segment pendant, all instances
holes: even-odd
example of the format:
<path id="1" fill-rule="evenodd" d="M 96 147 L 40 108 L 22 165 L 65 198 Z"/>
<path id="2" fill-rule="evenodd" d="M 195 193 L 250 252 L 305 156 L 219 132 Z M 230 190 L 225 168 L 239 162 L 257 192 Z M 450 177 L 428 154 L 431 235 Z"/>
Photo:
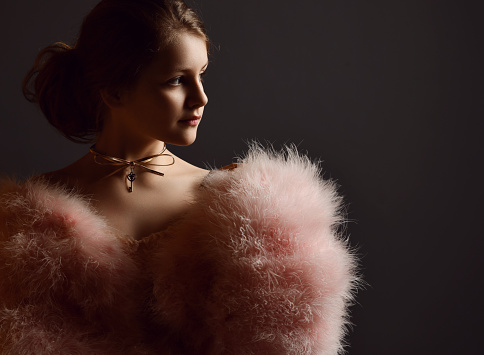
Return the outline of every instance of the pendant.
<path id="1" fill-rule="evenodd" d="M 128 186 L 128 190 L 129 192 L 133 192 L 133 182 L 136 178 L 136 174 L 134 172 L 134 167 L 135 166 L 131 165 L 131 169 L 130 173 L 126 177 L 129 182 L 130 182 L 130 186 Z"/>

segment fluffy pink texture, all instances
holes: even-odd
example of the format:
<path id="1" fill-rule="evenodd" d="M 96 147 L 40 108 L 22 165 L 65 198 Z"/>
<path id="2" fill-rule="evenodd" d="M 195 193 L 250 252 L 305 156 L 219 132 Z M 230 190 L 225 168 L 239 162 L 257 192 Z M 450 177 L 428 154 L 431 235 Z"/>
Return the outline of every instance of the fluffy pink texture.
<path id="1" fill-rule="evenodd" d="M 9 318 L 12 329 L 5 341 L 15 339 L 28 339 L 28 343 L 45 342 L 50 338 L 44 334 L 56 327 L 43 328 L 42 324 L 49 324 L 51 318 L 62 320 L 58 328 L 68 331 L 71 326 L 80 331 L 77 337 L 69 335 L 74 343 L 76 338 L 89 339 L 87 326 L 95 339 L 97 332 L 116 328 L 117 332 L 131 334 L 132 319 L 137 311 L 132 295 L 137 266 L 124 249 L 124 244 L 115 237 L 102 218 L 96 215 L 87 202 L 58 188 L 49 187 L 41 182 L 27 182 L 18 186 L 6 181 L 2 190 L 0 209 L 0 300 L 4 314 L 14 314 L 19 316 L 1 319 L 3 329 Z M 38 331 L 24 324 L 38 324 Z M 54 332 L 51 336 L 59 338 L 61 333 Z M 18 322 L 12 324 L 12 318 Z"/>
<path id="2" fill-rule="evenodd" d="M 19 184 L 12 181 L 0 181 L 0 348 L 3 355 L 44 354 L 199 354 L 273 355 L 334 354 L 342 352 L 347 310 L 356 282 L 355 261 L 346 243 L 338 236 L 337 227 L 342 221 L 339 212 L 339 200 L 331 183 L 320 180 L 318 167 L 289 149 L 284 156 L 254 148 L 235 171 L 214 171 L 204 181 L 196 201 L 179 223 L 138 243 L 118 239 L 102 218 L 97 215 L 86 200 L 37 180 Z"/>
<path id="3" fill-rule="evenodd" d="M 154 287 L 156 302 L 153 307 L 159 318 L 169 322 L 189 339 L 197 353 L 218 354 L 335 354 L 343 351 L 342 340 L 347 320 L 347 307 L 352 299 L 352 291 L 356 285 L 355 261 L 345 241 L 338 237 L 335 227 L 342 221 L 339 212 L 339 200 L 331 183 L 320 179 L 318 168 L 292 150 L 288 150 L 285 155 L 270 153 L 254 148 L 235 171 L 213 171 L 205 180 L 199 198 L 183 222 L 166 231 L 167 239 L 151 252 L 148 265 L 155 276 Z"/>
<path id="4" fill-rule="evenodd" d="M 43 305 L 28 305 L 13 309 L 6 309 L 0 310 L 1 327 L 0 332 L 1 355 L 28 355 L 37 354 L 62 355 L 66 354 L 73 355 L 115 355 L 124 354 L 123 349 L 114 342 L 104 337 L 93 338 L 92 329 L 85 325 L 77 324 L 70 319 L 66 320 L 55 310 L 49 309 Z"/>

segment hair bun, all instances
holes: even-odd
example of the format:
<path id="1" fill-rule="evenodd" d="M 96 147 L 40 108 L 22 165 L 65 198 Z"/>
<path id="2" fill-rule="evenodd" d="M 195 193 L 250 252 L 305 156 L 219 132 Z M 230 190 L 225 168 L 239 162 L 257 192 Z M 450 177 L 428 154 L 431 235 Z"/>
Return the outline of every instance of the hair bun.
<path id="1" fill-rule="evenodd" d="M 83 109 L 79 104 L 83 100 L 78 96 L 82 94 L 82 68 L 75 48 L 61 42 L 56 42 L 39 51 L 33 67 L 24 79 L 23 86 L 23 93 L 28 101 L 38 103 L 47 120 L 67 137 L 79 142 L 84 142 L 89 140 L 78 136 L 79 131 L 84 136 L 91 134 L 87 128 L 86 116 Z"/>

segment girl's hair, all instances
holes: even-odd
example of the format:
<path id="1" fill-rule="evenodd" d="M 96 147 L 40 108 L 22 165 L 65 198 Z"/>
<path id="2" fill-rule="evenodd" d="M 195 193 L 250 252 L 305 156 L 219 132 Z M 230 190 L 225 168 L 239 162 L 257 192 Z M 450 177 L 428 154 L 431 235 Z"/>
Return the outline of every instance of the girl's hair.
<path id="1" fill-rule="evenodd" d="M 173 40 L 181 30 L 198 36 L 205 40 L 208 48 L 208 37 L 200 18 L 181 0 L 102 0 L 85 18 L 77 41 L 73 47 L 60 42 L 52 44 L 40 51 L 32 68 L 24 79 L 23 92 L 27 100 L 38 104 L 49 122 L 69 139 L 75 142 L 90 142 L 101 131 L 106 108 L 101 96 L 101 90 L 111 95 L 134 86 L 141 70 L 151 61 L 153 57 Z"/>

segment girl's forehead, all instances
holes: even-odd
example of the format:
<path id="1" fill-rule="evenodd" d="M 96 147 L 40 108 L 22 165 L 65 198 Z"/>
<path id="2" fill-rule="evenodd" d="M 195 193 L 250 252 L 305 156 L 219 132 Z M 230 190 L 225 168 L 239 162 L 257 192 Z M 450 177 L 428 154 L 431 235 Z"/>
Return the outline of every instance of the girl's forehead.
<path id="1" fill-rule="evenodd" d="M 181 33 L 166 47 L 156 54 L 150 66 L 155 70 L 160 71 L 186 71 L 188 70 L 199 71 L 208 64 L 208 57 L 206 41 L 199 36 L 188 33 Z"/>

